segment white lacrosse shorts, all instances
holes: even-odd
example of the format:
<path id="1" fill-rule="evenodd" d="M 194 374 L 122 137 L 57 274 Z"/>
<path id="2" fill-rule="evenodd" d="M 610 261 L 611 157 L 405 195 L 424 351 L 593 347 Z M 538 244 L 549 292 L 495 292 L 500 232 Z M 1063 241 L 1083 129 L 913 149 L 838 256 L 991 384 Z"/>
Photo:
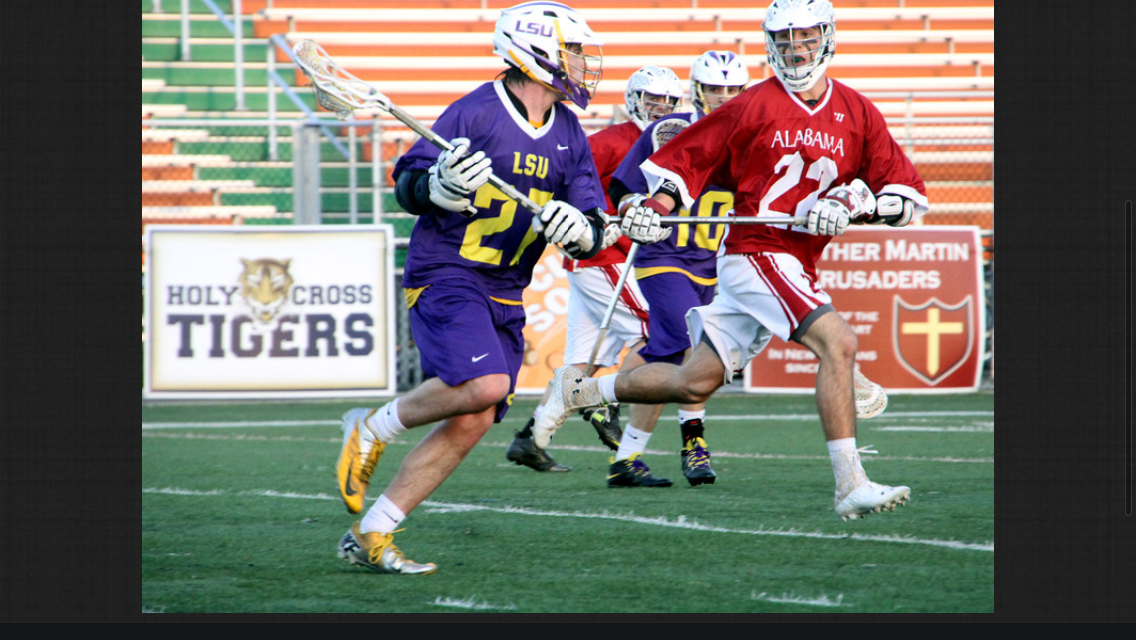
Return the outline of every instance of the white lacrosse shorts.
<path id="1" fill-rule="evenodd" d="M 569 288 L 564 362 L 568 364 L 587 363 L 595 346 L 607 310 L 626 263 L 602 266 L 586 267 L 567 273 Z M 614 366 L 624 347 L 646 339 L 648 335 L 648 306 L 632 274 L 627 278 L 604 339 L 597 353 L 595 365 L 599 368 Z"/>
<path id="2" fill-rule="evenodd" d="M 718 293 L 710 305 L 691 309 L 685 316 L 693 347 L 705 338 L 713 347 L 726 366 L 725 383 L 730 384 L 735 372 L 740 371 L 767 346 L 773 334 L 787 342 L 803 321 L 819 307 L 831 304 L 831 297 L 817 287 L 815 281 L 806 275 L 800 262 L 788 253 L 746 255 L 733 254 L 718 257 Z"/>

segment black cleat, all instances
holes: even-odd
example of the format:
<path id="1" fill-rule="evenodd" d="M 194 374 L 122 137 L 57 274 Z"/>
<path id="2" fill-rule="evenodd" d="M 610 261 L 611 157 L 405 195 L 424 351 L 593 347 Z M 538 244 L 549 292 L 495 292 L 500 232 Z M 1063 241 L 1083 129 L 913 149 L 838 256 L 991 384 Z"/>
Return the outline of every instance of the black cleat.
<path id="1" fill-rule="evenodd" d="M 607 487 L 669 487 L 673 484 L 671 480 L 652 476 L 647 466 L 642 462 L 640 453 L 635 453 L 626 459 L 618 461 L 612 459 L 607 478 Z"/>
<path id="2" fill-rule="evenodd" d="M 602 407 L 586 409 L 581 412 L 585 420 L 589 422 L 595 429 L 602 443 L 613 451 L 618 451 L 622 435 L 619 417 L 619 404 L 613 404 Z"/>
<path id="3" fill-rule="evenodd" d="M 537 446 L 531 434 L 526 437 L 521 435 L 524 430 L 515 433 L 515 439 L 508 448 L 506 458 L 518 465 L 527 466 L 539 472 L 550 471 L 565 472 L 570 471 L 571 467 L 559 464 L 545 451 Z M 528 428 L 530 428 L 534 420 L 530 418 Z"/>
<path id="4" fill-rule="evenodd" d="M 710 464 L 710 453 L 706 448 L 704 438 L 696 437 L 685 441 L 681 451 L 682 461 L 682 472 L 692 487 L 701 484 L 713 484 L 716 479 L 716 474 Z"/>

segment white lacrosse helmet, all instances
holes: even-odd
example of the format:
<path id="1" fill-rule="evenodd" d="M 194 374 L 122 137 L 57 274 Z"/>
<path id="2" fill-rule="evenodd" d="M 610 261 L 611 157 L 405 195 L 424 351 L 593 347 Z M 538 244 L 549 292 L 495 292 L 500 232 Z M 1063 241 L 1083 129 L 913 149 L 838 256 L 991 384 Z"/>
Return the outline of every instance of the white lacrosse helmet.
<path id="1" fill-rule="evenodd" d="M 630 119 L 638 125 L 642 131 L 654 120 L 674 112 L 682 102 L 683 90 L 681 81 L 674 71 L 668 68 L 648 66 L 635 71 L 629 78 L 625 92 L 625 104 Z"/>
<path id="2" fill-rule="evenodd" d="M 580 108 L 585 108 L 593 96 L 601 76 L 602 54 L 600 50 L 601 43 L 578 12 L 562 4 L 551 2 L 528 2 L 503 10 L 496 24 L 493 35 L 494 53 L 538 83 L 563 94 Z M 579 44 L 583 50 L 581 54 L 572 53 L 564 47 L 570 44 Z"/>
<path id="3" fill-rule="evenodd" d="M 707 101 L 702 88 L 705 85 L 735 87 L 743 87 L 750 82 L 750 76 L 747 68 L 740 57 L 729 51 L 712 51 L 706 52 L 698 57 L 692 65 L 690 79 L 692 104 L 701 114 L 707 114 L 715 107 Z"/>
<path id="4" fill-rule="evenodd" d="M 824 73 L 835 52 L 835 23 L 833 6 L 829 0 L 774 0 L 766 12 L 763 24 L 766 42 L 767 59 L 775 74 L 790 91 L 802 92 L 812 88 Z M 812 57 L 809 61 L 796 64 L 780 51 L 789 51 L 800 43 L 808 49 L 797 57 Z M 797 30 L 819 26 L 821 33 L 819 38 L 807 40 L 798 39 L 796 35 Z M 784 32 L 775 40 L 774 33 Z"/>

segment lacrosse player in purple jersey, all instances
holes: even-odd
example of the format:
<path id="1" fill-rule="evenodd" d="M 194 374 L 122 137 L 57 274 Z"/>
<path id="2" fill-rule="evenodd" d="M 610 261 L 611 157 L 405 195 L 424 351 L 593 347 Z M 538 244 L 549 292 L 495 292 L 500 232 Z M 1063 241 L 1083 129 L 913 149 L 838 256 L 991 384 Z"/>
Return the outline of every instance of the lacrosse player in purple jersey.
<path id="1" fill-rule="evenodd" d="M 605 239 L 606 248 L 589 260 L 564 259 L 563 263 L 569 283 L 564 362 L 592 372 L 615 365 L 624 348 L 633 353 L 647 341 L 648 310 L 634 279 L 624 271 L 632 266 L 625 264 L 632 242 L 621 235 L 619 225 L 611 224 L 606 231 L 619 235 L 617 240 Z M 629 120 L 590 135 L 588 141 L 605 192 L 615 170 L 649 124 L 659 118 L 672 113 L 681 105 L 683 84 L 673 70 L 648 65 L 636 71 L 629 77 L 625 92 L 625 104 Z M 531 429 L 551 390 L 549 386 L 529 421 L 515 436 L 506 453 L 507 459 L 538 471 L 567 472 L 572 468 L 558 463 L 544 450 L 536 446 Z M 617 451 L 622 434 L 619 422 L 619 404 L 583 411 L 584 421 L 592 425 L 605 446 Z M 622 280 L 623 286 L 608 322 L 608 332 L 604 330 L 606 311 Z M 606 211 L 612 216 L 616 215 L 616 206 L 608 199 Z"/>
<path id="2" fill-rule="evenodd" d="M 432 129 L 455 146 L 445 153 L 421 139 L 398 161 L 394 172 L 397 200 L 409 212 L 419 216 L 411 235 L 403 280 L 411 329 L 426 380 L 418 387 L 378 409 L 354 408 L 343 416 L 343 448 L 336 468 L 339 490 L 349 513 L 362 512 L 368 482 L 387 443 L 408 429 L 438 423 L 404 458 L 395 476 L 359 522 L 355 522 L 339 543 L 339 557 L 380 573 L 423 574 L 435 572 L 435 564 L 412 562 L 391 541 L 402 520 L 448 478 L 493 424 L 500 421 L 509 408 L 523 356 L 525 315 L 521 294 L 548 243 L 574 258 L 587 259 L 602 250 L 604 195 L 584 131 L 564 100 L 586 107 L 600 77 L 600 43 L 577 11 L 554 2 L 530 2 L 503 10 L 493 33 L 494 52 L 509 64 L 500 76 L 448 106 Z M 487 182 L 495 174 L 544 208 L 537 217 Z"/>
<path id="3" fill-rule="evenodd" d="M 669 237 L 654 243 L 641 245 L 634 260 L 635 276 L 648 305 L 650 339 L 646 346 L 631 356 L 621 370 L 628 371 L 648 362 L 681 363 L 692 350 L 684 315 L 692 308 L 708 304 L 714 298 L 717 281 L 716 264 L 718 246 L 725 230 L 722 224 L 684 224 L 671 227 Z M 669 115 L 653 123 L 644 132 L 615 171 L 607 192 L 615 203 L 628 195 L 648 192 L 648 184 L 639 166 L 657 150 L 655 131 L 678 119 L 692 124 L 743 91 L 751 78 L 741 58 L 729 51 L 706 51 L 693 62 L 690 79 L 690 93 L 695 112 Z M 663 405 L 630 404 L 628 424 L 607 474 L 607 486 L 671 486 L 671 480 L 653 476 L 641 457 L 662 412 Z M 690 485 L 712 484 L 716 479 L 704 437 L 705 403 L 678 405 L 678 419 L 682 438 L 681 469 Z M 733 207 L 733 193 L 710 185 L 689 209 L 683 208 L 678 215 L 705 217 L 725 216 Z"/>

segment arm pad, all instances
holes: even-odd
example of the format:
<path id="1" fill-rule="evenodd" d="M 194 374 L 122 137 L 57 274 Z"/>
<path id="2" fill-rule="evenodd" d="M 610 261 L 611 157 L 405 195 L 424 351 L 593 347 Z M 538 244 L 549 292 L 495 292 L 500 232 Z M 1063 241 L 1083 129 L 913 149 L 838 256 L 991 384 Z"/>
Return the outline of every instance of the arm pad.
<path id="1" fill-rule="evenodd" d="M 602 243 L 604 230 L 603 212 L 597 208 L 587 211 L 581 211 L 588 221 L 592 235 L 592 240 L 590 248 L 586 251 L 577 243 L 570 243 L 564 247 L 564 251 L 572 258 L 578 260 L 590 259 L 596 255 L 604 248 Z"/>
<path id="2" fill-rule="evenodd" d="M 628 195 L 634 193 L 616 178 L 612 178 L 609 185 L 608 193 L 612 202 L 616 204 L 617 209 L 620 202 Z M 678 207 L 682 207 L 682 199 L 677 187 L 674 183 L 668 180 L 664 180 L 655 191 L 656 194 L 662 193 L 671 197 Z M 671 212 L 667 212 L 660 215 L 667 215 Z"/>
<path id="3" fill-rule="evenodd" d="M 873 219 L 869 220 L 870 225 L 883 223 L 895 227 L 905 226 L 911 222 L 913 218 L 915 205 L 914 201 L 902 196 L 891 194 L 877 196 L 877 208 Z"/>
<path id="4" fill-rule="evenodd" d="M 664 180 L 655 191 L 653 195 L 664 194 L 670 197 L 676 204 L 676 208 L 680 208 L 683 203 L 682 197 L 676 184 L 668 180 Z M 667 215 L 671 212 L 663 213 L 660 215 Z"/>
<path id="5" fill-rule="evenodd" d="M 618 207 L 618 203 L 627 195 L 631 192 L 621 181 L 613 177 L 610 182 L 608 190 L 608 194 L 612 202 Z"/>
<path id="6" fill-rule="evenodd" d="M 436 206 L 431 201 L 429 195 L 429 173 L 427 169 L 419 169 L 401 172 L 396 183 L 395 194 L 396 200 L 403 209 L 414 215 L 422 215 L 432 212 Z"/>

